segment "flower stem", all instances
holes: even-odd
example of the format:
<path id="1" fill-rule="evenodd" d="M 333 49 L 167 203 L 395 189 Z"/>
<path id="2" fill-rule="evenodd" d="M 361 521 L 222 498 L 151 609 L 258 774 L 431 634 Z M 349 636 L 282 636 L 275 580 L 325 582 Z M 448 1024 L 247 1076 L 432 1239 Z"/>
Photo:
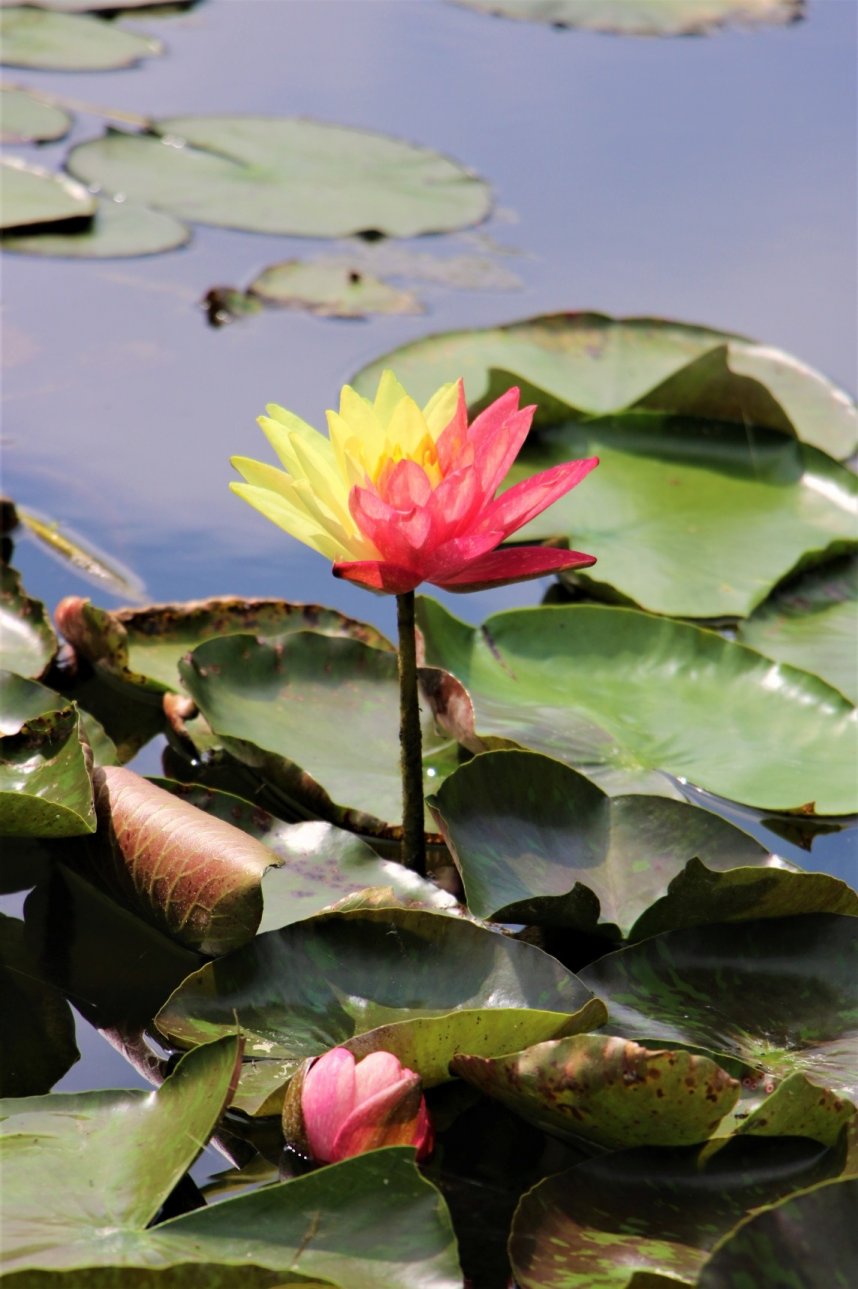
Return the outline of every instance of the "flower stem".
<path id="1" fill-rule="evenodd" d="M 397 619 L 399 640 L 398 663 L 400 686 L 400 757 L 402 782 L 403 826 L 401 861 L 407 867 L 425 876 L 426 867 L 422 751 L 417 677 L 414 591 L 397 595 Z"/>

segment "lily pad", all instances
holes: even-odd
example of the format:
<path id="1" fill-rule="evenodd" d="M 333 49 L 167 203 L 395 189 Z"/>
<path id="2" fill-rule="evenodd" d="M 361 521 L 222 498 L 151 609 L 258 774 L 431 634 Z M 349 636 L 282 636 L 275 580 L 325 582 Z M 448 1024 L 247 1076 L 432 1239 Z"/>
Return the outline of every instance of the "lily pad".
<path id="1" fill-rule="evenodd" d="M 121 258 L 163 253 L 186 244 L 191 236 L 189 229 L 169 214 L 134 203 L 100 198 L 97 204 L 91 228 L 73 233 L 14 234 L 5 236 L 0 243 L 3 250 L 26 254 L 70 258 Z"/>
<path id="2" fill-rule="evenodd" d="M 183 689 L 178 670 L 179 660 L 197 645 L 211 638 L 246 633 L 279 637 L 291 631 L 308 631 L 357 639 L 381 649 L 392 650 L 393 646 L 373 627 L 350 618 L 333 609 L 264 599 L 217 598 L 174 604 L 150 605 L 143 608 L 104 610 L 79 597 L 66 597 L 56 609 L 58 628 L 79 654 L 111 678 L 148 692 L 159 701 L 163 692 Z"/>
<path id="3" fill-rule="evenodd" d="M 805 1289 L 848 1289 L 853 1280 L 858 1252 L 855 1217 L 858 1200 L 858 1179 L 848 1178 L 820 1185 L 751 1216 L 734 1231 L 724 1237 L 704 1267 L 697 1282 L 699 1289 L 735 1289 L 742 1284 L 771 1285 L 783 1284 L 786 1267 L 791 1281 Z"/>
<path id="4" fill-rule="evenodd" d="M 26 595 L 19 573 L 4 562 L 0 567 L 0 667 L 24 677 L 36 678 L 44 672 L 55 655 L 58 647 L 56 637 L 42 602 Z"/>
<path id="5" fill-rule="evenodd" d="M 42 168 L 26 163 L 18 157 L 6 156 L 1 159 L 4 196 L 2 220 L 0 227 L 4 230 L 32 229 L 37 226 L 51 227 L 62 223 L 84 230 L 90 224 L 96 208 L 95 200 L 80 184 L 64 176 L 58 176 Z"/>
<path id="6" fill-rule="evenodd" d="M 32 538 L 50 555 L 65 565 L 70 565 L 78 575 L 118 596 L 137 601 L 143 597 L 144 586 L 137 575 L 114 558 L 107 555 L 77 533 L 53 519 L 19 505 L 16 510 L 28 536 Z"/>
<path id="7" fill-rule="evenodd" d="M 391 285 L 380 278 L 362 269 L 321 261 L 288 260 L 268 267 L 251 284 L 248 292 L 268 303 L 303 308 L 320 316 L 360 318 L 370 314 L 420 314 L 424 308 L 412 292 Z"/>
<path id="8" fill-rule="evenodd" d="M 740 336 L 674 321 L 648 318 L 615 319 L 598 313 L 564 313 L 534 317 L 500 327 L 443 333 L 400 347 L 361 370 L 351 383 L 363 394 L 373 395 L 383 369 L 391 367 L 418 402 L 429 397 L 453 373 L 463 376 L 470 406 L 483 407 L 511 384 L 521 385 L 525 400 L 538 404 L 534 425 L 541 428 L 572 420 L 610 417 L 634 408 L 671 416 L 795 432 L 800 439 L 841 460 L 858 449 L 858 411 L 854 399 L 818 372 L 787 353 Z"/>
<path id="9" fill-rule="evenodd" d="M 155 121 L 146 136 L 110 131 L 102 139 L 78 145 L 70 154 L 68 168 L 87 183 L 170 212 L 182 219 L 251 231 L 319 237 L 336 237 L 371 230 L 400 238 L 467 227 L 485 218 L 491 205 L 488 185 L 454 162 L 433 151 L 380 134 L 305 119 L 241 116 L 184 116 Z"/>
<path id="10" fill-rule="evenodd" d="M 401 784 L 397 735 L 399 720 L 399 686 L 395 653 L 348 638 L 301 631 L 281 638 L 223 637 L 202 644 L 178 667 L 183 683 L 228 751 L 276 787 L 288 801 L 298 802 L 318 817 L 362 831 L 394 835 L 401 818 Z M 458 746 L 449 735 L 438 733 L 433 720 L 443 718 L 442 703 L 460 701 L 459 687 L 450 677 L 438 679 L 422 705 L 424 776 L 427 791 L 455 766 Z"/>
<path id="11" fill-rule="evenodd" d="M 585 1017 L 594 1025 L 605 1015 L 574 975 L 540 950 L 461 920 L 438 913 L 392 908 L 323 914 L 281 930 L 259 935 L 248 945 L 186 979 L 157 1016 L 157 1026 L 172 1041 L 184 1047 L 230 1032 L 238 1021 L 246 1038 L 246 1063 L 236 1104 L 252 1112 L 276 1112 L 283 1086 L 303 1059 L 364 1035 L 365 1050 L 373 1050 L 373 1032 L 382 1027 L 387 1048 L 398 1032 L 418 1050 L 420 1025 L 429 1026 L 422 1061 L 413 1066 L 428 1083 L 448 1078 L 447 1065 L 455 1050 L 468 1050 L 473 1043 L 483 1054 L 493 1055 L 577 1029 L 576 1014 L 590 1004 Z M 460 1022 L 451 1013 L 468 1013 Z"/>
<path id="12" fill-rule="evenodd" d="M 428 664 L 451 671 L 468 690 L 474 705 L 477 735 L 492 736 L 550 754 L 582 771 L 611 793 L 653 792 L 670 795 L 669 774 L 737 802 L 775 810 L 801 810 L 808 814 L 847 814 L 858 808 L 858 790 L 853 772 L 858 728 L 855 708 L 839 693 L 814 676 L 771 661 L 708 630 L 622 608 L 588 604 L 516 610 L 495 615 L 478 629 L 457 620 L 436 602 L 422 597 L 417 608 Z"/>
<path id="13" fill-rule="evenodd" d="M 75 705 L 38 683 L 7 672 L 0 672 L 0 710 L 3 714 L 0 730 L 0 835 L 51 837 L 71 836 L 92 833 L 96 826 L 92 790 L 84 747 L 81 740 L 80 717 Z"/>
<path id="14" fill-rule="evenodd" d="M 738 629 L 738 639 L 770 657 L 816 673 L 853 701 L 858 702 L 858 657 L 855 650 L 858 637 L 858 555 L 849 555 L 807 572 L 778 588 Z"/>
<path id="15" fill-rule="evenodd" d="M 93 13 L 105 11 L 111 14 L 120 11 L 139 9 L 187 9 L 196 0 L 27 0 L 30 7 L 66 13 Z M 0 8 L 9 6 L 13 0 L 0 0 Z"/>
<path id="16" fill-rule="evenodd" d="M 682 1051 L 654 1051 L 622 1038 L 583 1034 L 533 1045 L 522 1051 L 491 1059 L 463 1053 L 453 1056 L 450 1070 L 549 1133 L 574 1141 L 584 1140 L 605 1149 L 654 1145 L 668 1146 L 689 1145 L 707 1140 L 739 1098 L 739 1083 L 707 1057 Z"/>
<path id="17" fill-rule="evenodd" d="M 71 127 L 72 120 L 64 111 L 34 94 L 15 86 L 0 86 L 0 140 L 5 143 L 20 143 L 55 140 L 64 137 Z"/>
<path id="18" fill-rule="evenodd" d="M 858 1097 L 858 919 L 835 914 L 809 914 L 795 917 L 671 931 L 609 955 L 583 969 L 579 977 L 608 1003 L 611 1031 L 641 1042 L 682 1044 L 740 1060 L 777 1080 L 798 1071 L 815 1084 L 850 1098 Z"/>
<path id="19" fill-rule="evenodd" d="M 597 1157 L 540 1182 L 522 1198 L 514 1218 L 509 1248 L 516 1281 L 523 1289 L 617 1289 L 694 1282 L 712 1246 L 753 1209 L 840 1174 L 845 1152 L 802 1139 L 742 1139 L 709 1156 L 698 1148 L 622 1150 Z"/>
<path id="20" fill-rule="evenodd" d="M 652 36 L 703 35 L 730 23 L 752 26 L 793 23 L 804 15 L 804 0 L 453 0 L 459 5 L 503 17 L 614 34 Z"/>
<path id="21" fill-rule="evenodd" d="M 3 993 L 2 1030 L 3 1059 L 0 1063 L 0 1095 L 18 1097 L 37 1095 L 48 1091 L 80 1057 L 75 1041 L 75 1023 L 70 1007 L 59 991 L 41 979 L 36 959 L 24 939 L 24 924 L 16 919 L 0 915 L 0 979 Z"/>
<path id="22" fill-rule="evenodd" d="M 789 1136 L 810 1138 L 832 1147 L 838 1142 L 845 1127 L 855 1120 L 858 1113 L 855 1104 L 812 1082 L 804 1074 L 794 1073 L 776 1085 L 764 1084 L 770 1091 L 749 1113 L 745 1107 L 745 1099 L 739 1102 L 732 1115 L 722 1121 L 717 1135 L 727 1130 L 739 1135 Z M 746 1076 L 742 1079 L 744 1089 L 748 1084 L 758 1085 L 759 1080 Z M 752 1099 L 756 1089 L 754 1085 L 750 1090 Z"/>
<path id="23" fill-rule="evenodd" d="M 131 66 L 142 58 L 160 54 L 163 48 L 159 41 L 127 30 L 116 24 L 82 14 L 55 12 L 22 6 L 0 9 L 0 41 L 3 51 L 2 60 L 5 65 L 60 71 L 89 71 L 110 70 Z"/>

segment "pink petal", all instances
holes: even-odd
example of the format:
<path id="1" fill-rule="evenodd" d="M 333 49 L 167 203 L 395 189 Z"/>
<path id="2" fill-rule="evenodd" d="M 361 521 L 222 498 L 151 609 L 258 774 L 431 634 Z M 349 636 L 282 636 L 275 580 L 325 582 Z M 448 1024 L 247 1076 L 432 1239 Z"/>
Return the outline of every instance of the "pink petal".
<path id="1" fill-rule="evenodd" d="M 436 585 L 453 592 L 468 592 L 517 582 L 572 568 L 590 566 L 596 562 L 595 557 L 579 552 L 561 550 L 556 548 L 523 546 L 497 550 L 476 559 L 453 575 L 442 578 L 432 579 Z"/>
<path id="2" fill-rule="evenodd" d="M 355 1060 L 351 1052 L 342 1048 L 333 1048 L 313 1063 L 305 1076 L 301 1096 L 301 1105 L 308 1145 L 312 1156 L 321 1162 L 330 1162 L 333 1158 L 334 1142 L 339 1129 L 353 1109 L 355 1096 Z"/>
<path id="3" fill-rule="evenodd" d="M 404 1075 L 412 1075 L 412 1071 L 404 1070 L 396 1056 L 388 1051 L 380 1051 L 370 1054 L 358 1062 L 355 1072 L 356 1087 L 355 1106 L 357 1106 L 380 1091 L 397 1083 Z"/>
<path id="4" fill-rule="evenodd" d="M 511 414 L 500 427 L 478 428 L 482 419 L 478 417 L 471 429 L 471 436 L 484 493 L 487 502 L 491 500 L 518 454 L 529 432 L 536 406 L 531 405 Z"/>
<path id="5" fill-rule="evenodd" d="M 420 1090 L 420 1077 L 410 1072 L 403 1072 L 403 1076 L 393 1085 L 385 1088 L 356 1107 L 341 1126 L 333 1145 L 333 1163 L 382 1146 L 414 1144 L 418 1128 L 423 1132 L 420 1113 L 423 1100 Z"/>
<path id="6" fill-rule="evenodd" d="M 426 1106 L 425 1099 L 421 1097 L 420 1109 L 415 1130 L 413 1143 L 417 1149 L 417 1157 L 418 1163 L 430 1156 L 434 1148 L 435 1139 L 433 1126 Z"/>
<path id="7" fill-rule="evenodd" d="M 430 538 L 432 531 L 432 518 L 425 508 L 414 508 L 408 512 L 397 511 L 370 489 L 354 486 L 349 496 L 349 506 L 351 514 L 362 534 L 373 543 L 383 560 L 408 567 L 413 563 L 414 553 L 422 548 Z"/>
<path id="8" fill-rule="evenodd" d="M 441 471 L 446 474 L 455 467 L 468 441 L 468 429 L 467 408 L 465 400 L 463 383 L 461 378 L 458 383 L 458 400 L 456 413 L 448 425 L 437 438 L 436 450 Z"/>
<path id="9" fill-rule="evenodd" d="M 375 561 L 342 561 L 334 564 L 332 569 L 334 576 L 360 585 L 369 590 L 385 594 L 400 594 L 415 589 L 424 579 L 421 573 L 408 568 L 381 560 Z"/>
<path id="10" fill-rule="evenodd" d="M 432 488 L 428 478 L 422 467 L 414 460 L 406 458 L 397 462 L 386 476 L 384 484 L 379 490 L 383 500 L 398 510 L 407 511 L 424 505 L 431 494 Z"/>
<path id="11" fill-rule="evenodd" d="M 462 570 L 470 566 L 472 562 L 497 547 L 502 539 L 502 534 L 496 531 L 469 534 L 449 540 L 427 555 L 417 566 L 420 570 L 421 580 L 429 581 L 439 585 Z"/>
<path id="12" fill-rule="evenodd" d="M 426 508 L 432 519 L 433 529 L 442 540 L 459 536 L 475 520 L 482 497 L 482 493 L 477 472 L 472 469 L 457 469 L 445 477 L 432 494 Z"/>
<path id="13" fill-rule="evenodd" d="M 506 491 L 484 510 L 480 518 L 480 525 L 503 531 L 506 538 L 573 488 L 600 462 L 594 457 L 560 464 L 522 481 Z"/>

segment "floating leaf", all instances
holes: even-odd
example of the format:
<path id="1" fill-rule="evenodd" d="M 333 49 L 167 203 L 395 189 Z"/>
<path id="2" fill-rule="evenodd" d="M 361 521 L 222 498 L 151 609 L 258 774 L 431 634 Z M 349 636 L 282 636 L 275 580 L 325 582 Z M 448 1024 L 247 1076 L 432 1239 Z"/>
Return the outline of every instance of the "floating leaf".
<path id="1" fill-rule="evenodd" d="M 858 409 L 853 399 L 822 375 L 785 352 L 731 334 L 672 321 L 648 318 L 616 319 L 597 313 L 567 313 L 538 316 L 501 327 L 444 333 L 411 343 L 383 356 L 359 372 L 352 382 L 361 393 L 373 395 L 382 370 L 391 366 L 418 402 L 427 399 L 453 373 L 463 376 L 470 405 L 482 407 L 514 383 L 521 386 L 526 399 L 538 403 L 534 425 L 539 429 L 566 421 L 610 417 L 634 408 L 677 417 L 761 427 L 788 432 L 792 427 L 799 438 L 840 460 L 858 449 Z"/>
<path id="2" fill-rule="evenodd" d="M 500 736 L 570 763 L 613 793 L 669 791 L 664 774 L 684 779 L 726 798 L 763 808 L 821 814 L 847 814 L 858 807 L 854 768 L 857 725 L 855 708 L 817 677 L 773 662 L 708 630 L 622 608 L 588 604 L 516 610 L 495 615 L 479 629 L 464 624 L 431 599 L 420 598 L 417 614 L 425 640 L 427 663 L 454 673 L 473 699 L 478 736 Z"/>
<path id="3" fill-rule="evenodd" d="M 67 13 L 93 13 L 105 11 L 111 14 L 120 11 L 139 9 L 165 10 L 172 9 L 186 10 L 196 0 L 28 0 L 29 7 Z M 0 0 L 0 8 L 10 6 L 14 0 Z"/>
<path id="4" fill-rule="evenodd" d="M 856 640 L 858 636 L 858 555 L 849 555 L 803 574 L 780 587 L 738 628 L 738 639 L 768 656 L 815 673 L 858 703 L 858 661 L 856 657 Z"/>
<path id="5" fill-rule="evenodd" d="M 78 232 L 6 235 L 0 243 L 3 250 L 34 255 L 74 258 L 106 258 L 129 257 L 163 253 L 186 244 L 191 236 L 189 229 L 169 214 L 129 202 L 101 199 L 97 204 L 91 227 Z"/>
<path id="6" fill-rule="evenodd" d="M 304 308 L 321 316 L 344 317 L 363 317 L 369 314 L 417 314 L 423 312 L 422 306 L 412 292 L 397 288 L 362 269 L 318 261 L 289 260 L 271 266 L 263 271 L 250 285 L 249 292 L 269 303 Z"/>
<path id="7" fill-rule="evenodd" d="M 609 1008 L 611 1031 L 646 1043 L 677 1043 L 736 1058 L 778 1080 L 794 1072 L 804 1073 L 810 1081 L 849 1098 L 858 1094 L 858 922 L 852 917 L 829 914 L 807 914 L 802 916 L 671 931 L 604 957 L 579 972 L 582 980 L 605 1000 Z"/>
<path id="8" fill-rule="evenodd" d="M 461 228 L 480 222 L 490 210 L 488 185 L 439 153 L 383 135 L 304 119 L 242 116 L 185 116 L 153 122 L 151 133 L 142 136 L 110 131 L 104 138 L 79 145 L 70 155 L 69 168 L 80 179 L 192 221 L 252 231 L 319 237 L 337 237 L 370 230 L 401 238 Z"/>
<path id="9" fill-rule="evenodd" d="M 5 143 L 21 143 L 61 139 L 70 129 L 72 122 L 70 117 L 63 111 L 35 94 L 15 86 L 0 86 L 0 140 Z"/>
<path id="10" fill-rule="evenodd" d="M 49 518 L 18 506 L 18 515 L 28 534 L 62 562 L 70 565 L 78 574 L 115 594 L 137 600 L 142 597 L 144 589 L 142 582 L 133 572 L 111 557 L 107 556 L 72 530 Z"/>
<path id="11" fill-rule="evenodd" d="M 96 826 L 91 784 L 80 732 L 80 719 L 75 705 L 38 683 L 7 672 L 0 672 L 0 816 L 0 835 L 52 837 L 71 836 L 95 832 Z"/>
<path id="12" fill-rule="evenodd" d="M 131 66 L 142 58 L 160 54 L 163 47 L 159 41 L 124 29 L 117 24 L 81 14 L 53 12 L 27 7 L 0 8 L 0 40 L 3 50 L 3 63 L 12 66 L 65 71 L 108 70 Z"/>
<path id="13" fill-rule="evenodd" d="M 90 223 L 96 207 L 96 202 L 80 184 L 63 176 L 58 176 L 40 167 L 31 165 L 14 156 L 1 157 L 4 198 L 2 221 L 0 227 L 4 230 L 20 229 L 69 223 L 76 227 L 85 228 Z"/>
<path id="14" fill-rule="evenodd" d="M 48 1091 L 80 1057 L 75 1041 L 75 1023 L 70 1007 L 59 992 L 41 979 L 36 959 L 24 939 L 24 925 L 20 920 L 0 915 L 0 979 L 3 993 L 2 1036 L 3 1059 L 0 1065 L 0 1095 L 20 1097 L 37 1095 Z"/>
<path id="15" fill-rule="evenodd" d="M 786 1284 L 785 1276 L 804 1289 L 848 1289 L 853 1280 L 858 1252 L 855 1217 L 858 1200 L 858 1178 L 830 1181 L 748 1217 L 737 1229 L 724 1237 L 704 1267 L 697 1282 L 699 1289 L 733 1289 L 742 1284 Z"/>
<path id="16" fill-rule="evenodd" d="M 301 631 L 282 638 L 224 637 L 201 644 L 179 668 L 183 683 L 228 751 L 280 791 L 287 800 L 299 802 L 318 817 L 362 831 L 388 834 L 398 826 L 402 810 L 398 743 L 399 689 L 396 654 L 352 639 Z M 433 677 L 437 682 L 422 705 L 424 777 L 427 790 L 454 768 L 458 749 L 450 737 L 438 733 L 433 721 L 445 703 L 466 702 L 453 678 Z"/>
<path id="17" fill-rule="evenodd" d="M 732 22 L 742 25 L 765 25 L 793 23 L 804 14 L 804 0 L 659 0 L 655 3 L 651 0 L 453 0 L 459 5 L 503 17 L 615 34 L 653 36 L 704 35 Z"/>
<path id="18" fill-rule="evenodd" d="M 450 1070 L 548 1132 L 571 1140 L 582 1139 L 605 1149 L 651 1145 L 691 1145 L 708 1139 L 739 1098 L 739 1083 L 707 1057 L 680 1051 L 654 1051 L 622 1038 L 583 1034 L 534 1045 L 522 1051 L 490 1059 L 462 1053 L 453 1057 Z"/>
<path id="19" fill-rule="evenodd" d="M 0 567 L 0 667 L 24 677 L 36 678 L 43 673 L 57 652 L 57 640 L 42 602 L 26 595 L 19 573 L 4 562 Z"/>
<path id="20" fill-rule="evenodd" d="M 694 1282 L 709 1249 L 751 1210 L 841 1173 L 844 1151 L 828 1149 L 808 1140 L 768 1140 L 743 1138 L 711 1156 L 696 1148 L 621 1150 L 589 1160 L 541 1182 L 522 1198 L 514 1219 L 510 1241 L 510 1255 L 517 1283 L 523 1289 L 615 1289 Z"/>

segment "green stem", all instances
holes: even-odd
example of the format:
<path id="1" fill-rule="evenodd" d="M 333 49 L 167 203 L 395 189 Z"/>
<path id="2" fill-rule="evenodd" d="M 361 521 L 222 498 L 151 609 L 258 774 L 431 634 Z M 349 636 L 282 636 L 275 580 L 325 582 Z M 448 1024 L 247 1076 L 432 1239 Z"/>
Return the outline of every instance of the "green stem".
<path id="1" fill-rule="evenodd" d="M 424 801 L 421 735 L 417 675 L 415 627 L 415 597 L 413 591 L 397 595 L 397 619 L 399 639 L 398 663 L 400 683 L 400 745 L 403 811 L 403 829 L 401 859 L 405 866 L 425 876 L 426 862 L 424 820 Z"/>

